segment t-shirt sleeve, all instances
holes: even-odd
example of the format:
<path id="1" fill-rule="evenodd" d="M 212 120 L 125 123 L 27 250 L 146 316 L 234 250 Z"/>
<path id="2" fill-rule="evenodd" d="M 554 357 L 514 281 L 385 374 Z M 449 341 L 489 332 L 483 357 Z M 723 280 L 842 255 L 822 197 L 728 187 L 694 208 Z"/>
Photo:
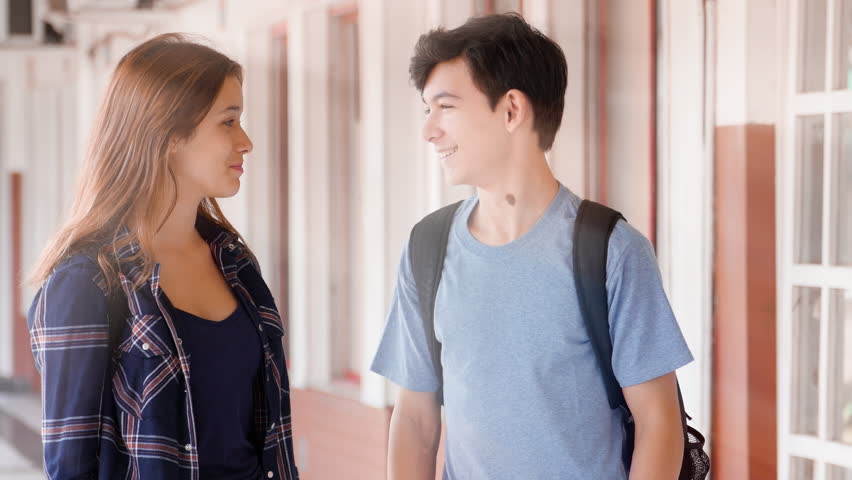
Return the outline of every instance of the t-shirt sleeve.
<path id="1" fill-rule="evenodd" d="M 691 362 L 693 358 L 685 341 L 662 286 L 659 270 L 653 249 L 649 241 L 637 231 L 625 223 L 619 223 L 611 238 L 607 267 L 607 286 L 609 309 L 610 333 L 613 345 L 612 361 L 614 373 L 621 386 L 626 387 L 643 383 L 673 371 Z M 624 247 L 614 249 L 617 244 Z"/>
<path id="2" fill-rule="evenodd" d="M 397 280 L 385 328 L 371 367 L 372 371 L 381 375 L 408 390 L 423 392 L 435 392 L 439 389 L 440 381 L 433 365 L 428 340 L 434 331 L 426 332 L 424 327 L 410 261 L 407 244 L 401 256 Z"/>

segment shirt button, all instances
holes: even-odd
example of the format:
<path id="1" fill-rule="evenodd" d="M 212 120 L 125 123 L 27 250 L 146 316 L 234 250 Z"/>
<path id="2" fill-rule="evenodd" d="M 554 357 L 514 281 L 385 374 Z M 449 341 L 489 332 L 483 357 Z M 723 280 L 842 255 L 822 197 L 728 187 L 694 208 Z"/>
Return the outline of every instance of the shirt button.
<path id="1" fill-rule="evenodd" d="M 263 331 L 263 327 L 262 325 L 258 325 L 259 330 L 262 331 Z"/>
<path id="2" fill-rule="evenodd" d="M 274 473 L 272 471 L 268 471 L 267 476 L 268 478 L 272 478 L 274 477 Z"/>
<path id="3" fill-rule="evenodd" d="M 191 444 L 186 444 L 185 447 L 186 451 L 191 451 L 192 449 L 192 448 Z"/>
<path id="4" fill-rule="evenodd" d="M 178 337 L 176 341 L 178 345 L 182 345 L 182 339 L 179 338 Z"/>
<path id="5" fill-rule="evenodd" d="M 146 351 L 149 350 L 150 347 L 148 343 L 145 343 L 142 345 L 142 349 Z"/>
<path id="6" fill-rule="evenodd" d="M 273 422 L 270 427 L 270 429 L 274 429 L 276 425 L 276 424 L 277 423 Z"/>
<path id="7" fill-rule="evenodd" d="M 235 245 L 232 243 L 228 245 L 229 250 L 233 250 L 235 249 Z"/>

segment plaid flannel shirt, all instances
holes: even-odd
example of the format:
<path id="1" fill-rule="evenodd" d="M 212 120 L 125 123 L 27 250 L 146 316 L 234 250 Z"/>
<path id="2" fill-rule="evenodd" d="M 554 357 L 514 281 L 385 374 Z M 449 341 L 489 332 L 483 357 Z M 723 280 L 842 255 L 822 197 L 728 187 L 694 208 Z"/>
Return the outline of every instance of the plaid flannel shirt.
<path id="1" fill-rule="evenodd" d="M 44 466 L 49 479 L 116 479 L 199 480 L 199 460 L 196 448 L 196 432 L 190 387 L 190 359 L 182 347 L 169 311 L 163 307 L 159 282 L 159 264 L 141 288 L 131 288 L 141 272 L 137 264 L 122 261 L 119 277 L 130 310 L 115 344 L 111 346 L 108 318 L 109 305 L 103 273 L 95 261 L 84 255 L 74 255 L 57 268 L 38 291 L 28 314 L 32 351 L 42 380 Z M 264 477 L 287 480 L 299 479 L 293 455 L 289 386 L 282 341 L 284 330 L 273 297 L 262 279 L 255 258 L 231 235 L 200 216 L 196 227 L 208 243 L 219 268 L 236 295 L 254 307 L 249 313 L 262 340 L 264 364 L 254 396 L 256 441 Z M 120 261 L 139 250 L 133 243 L 118 253 Z"/>

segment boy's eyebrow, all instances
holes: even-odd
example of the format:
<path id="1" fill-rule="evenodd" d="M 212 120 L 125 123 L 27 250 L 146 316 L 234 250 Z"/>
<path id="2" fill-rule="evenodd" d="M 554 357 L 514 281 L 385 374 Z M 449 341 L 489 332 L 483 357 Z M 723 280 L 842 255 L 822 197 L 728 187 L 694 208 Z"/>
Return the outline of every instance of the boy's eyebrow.
<path id="1" fill-rule="evenodd" d="M 445 98 L 460 99 L 460 97 L 446 91 L 443 91 L 436 94 L 431 98 L 430 103 L 433 102 L 437 101 L 438 99 Z M 423 103 L 427 103 L 425 99 L 421 96 L 421 101 L 422 99 Z"/>

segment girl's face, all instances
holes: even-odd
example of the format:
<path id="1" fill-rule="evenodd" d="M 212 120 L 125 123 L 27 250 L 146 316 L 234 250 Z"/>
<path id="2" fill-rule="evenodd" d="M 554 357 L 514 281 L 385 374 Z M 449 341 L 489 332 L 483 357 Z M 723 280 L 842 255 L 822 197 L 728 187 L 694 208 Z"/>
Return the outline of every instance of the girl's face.
<path id="1" fill-rule="evenodd" d="M 170 159 L 170 164 L 177 179 L 178 189 L 182 197 L 221 198 L 234 196 L 239 190 L 240 178 L 243 173 L 243 156 L 252 150 L 253 145 L 239 122 L 243 107 L 241 83 L 236 77 L 230 76 L 225 81 L 210 110 L 200 123 L 191 137 L 176 144 Z"/>

